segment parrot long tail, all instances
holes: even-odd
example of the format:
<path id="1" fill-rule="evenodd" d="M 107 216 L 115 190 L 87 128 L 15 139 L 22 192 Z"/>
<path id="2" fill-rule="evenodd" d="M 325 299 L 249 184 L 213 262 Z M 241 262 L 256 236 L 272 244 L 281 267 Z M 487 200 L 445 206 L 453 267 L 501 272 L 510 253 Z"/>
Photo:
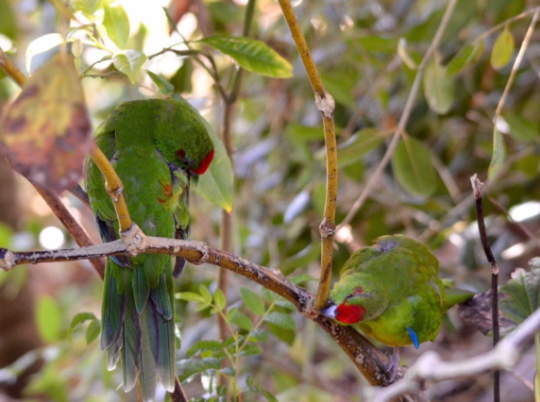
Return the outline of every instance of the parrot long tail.
<path id="1" fill-rule="evenodd" d="M 105 278 L 105 287 L 102 311 L 101 349 L 108 352 L 108 369 L 113 370 L 121 357 L 123 366 L 124 390 L 129 393 L 139 381 L 144 402 L 154 402 L 158 377 L 167 391 L 172 392 L 175 386 L 175 353 L 172 269 L 172 263 L 161 273 L 158 286 L 150 290 L 143 310 L 138 312 L 136 299 L 140 297 L 135 294 L 139 289 L 134 282 L 123 279 L 131 273 L 136 275 L 136 270 L 144 270 L 142 265 L 129 268 L 119 266 L 113 259 L 108 259 Z"/>

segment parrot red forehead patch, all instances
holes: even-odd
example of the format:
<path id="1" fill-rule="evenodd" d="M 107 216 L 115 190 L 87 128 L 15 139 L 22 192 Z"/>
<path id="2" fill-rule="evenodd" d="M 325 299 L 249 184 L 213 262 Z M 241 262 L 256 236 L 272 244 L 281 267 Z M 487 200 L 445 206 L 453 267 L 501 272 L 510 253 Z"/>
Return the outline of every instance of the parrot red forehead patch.
<path id="1" fill-rule="evenodd" d="M 195 174 L 201 175 L 205 173 L 213 159 L 214 155 L 214 150 L 212 149 L 205 157 L 201 162 L 197 168 L 192 170 Z"/>
<path id="2" fill-rule="evenodd" d="M 336 319 L 341 322 L 348 324 L 353 324 L 357 323 L 362 320 L 366 310 L 363 306 L 356 305 L 352 304 L 353 305 L 347 305 L 345 301 L 337 307 Z"/>

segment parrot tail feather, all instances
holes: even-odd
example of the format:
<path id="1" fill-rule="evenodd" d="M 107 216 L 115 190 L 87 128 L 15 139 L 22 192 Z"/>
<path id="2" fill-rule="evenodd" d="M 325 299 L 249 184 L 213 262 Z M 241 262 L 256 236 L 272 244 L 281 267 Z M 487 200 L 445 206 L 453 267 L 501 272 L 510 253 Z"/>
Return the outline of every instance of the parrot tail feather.
<path id="1" fill-rule="evenodd" d="M 112 260 L 108 260 L 106 269 L 105 280 L 105 287 L 102 308 L 101 348 L 103 350 L 116 346 L 121 336 L 126 307 L 126 296 L 118 293 L 118 284 L 113 272 L 113 270 L 119 268 Z"/>
<path id="2" fill-rule="evenodd" d="M 141 351 L 141 332 L 139 324 L 139 317 L 136 311 L 135 304 L 133 296 L 129 296 L 128 300 L 123 332 L 124 336 L 124 347 L 122 352 L 123 368 L 124 390 L 128 392 L 133 389 L 136 384 L 137 378 L 137 368 L 139 364 L 139 358 Z"/>
<path id="3" fill-rule="evenodd" d="M 158 287 L 152 289 L 150 294 L 151 300 L 155 303 L 158 313 L 162 316 L 167 320 L 172 320 L 173 316 L 173 311 L 167 289 L 164 274 L 160 276 Z"/>
<path id="4" fill-rule="evenodd" d="M 150 291 L 150 287 L 145 274 L 144 266 L 138 265 L 133 268 L 134 270 L 132 277 L 132 284 L 135 303 L 136 309 L 138 314 L 141 315 L 147 303 L 149 297 Z"/>

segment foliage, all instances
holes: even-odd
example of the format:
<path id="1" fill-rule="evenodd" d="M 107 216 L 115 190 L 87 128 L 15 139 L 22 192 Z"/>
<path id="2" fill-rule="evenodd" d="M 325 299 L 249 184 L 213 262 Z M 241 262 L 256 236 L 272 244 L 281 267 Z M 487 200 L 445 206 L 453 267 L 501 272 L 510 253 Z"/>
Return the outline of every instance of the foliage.
<path id="1" fill-rule="evenodd" d="M 0 0 L 0 33 L 15 41 L 7 51 L 33 72 L 66 40 L 82 82 L 94 127 L 120 102 L 137 98 L 181 95 L 200 111 L 216 142 L 216 162 L 194 187 L 199 195 L 192 195 L 192 239 L 218 244 L 220 208 L 233 211 L 235 255 L 279 270 L 315 292 L 320 254 L 318 229 L 325 203 L 325 151 L 323 133 L 310 86 L 275 1 L 257 1 L 251 38 L 240 36 L 246 8 L 241 2 L 199 1 L 201 9 L 181 16 L 167 7 L 168 16 L 156 5 L 147 5 L 142 15 L 132 3 L 103 0 L 72 0 L 68 4 L 75 18 L 64 32 L 51 4 L 37 1 L 31 10 L 20 10 L 7 0 Z M 519 68 L 499 120 L 492 121 L 532 14 L 516 17 L 528 9 L 524 1 L 496 0 L 481 3 L 460 0 L 432 60 L 428 63 L 403 136 L 382 175 L 353 219 L 337 233 L 333 267 L 338 271 L 353 250 L 383 234 L 406 233 L 420 239 L 439 253 L 443 273 L 476 290 L 488 288 L 488 272 L 474 228 L 476 218 L 468 178 L 474 173 L 490 179 L 488 195 L 497 203 L 485 202 L 489 239 L 497 239 L 496 254 L 504 283 L 514 268 L 539 252 L 518 225 L 537 230 L 538 214 L 518 219 L 517 210 L 540 198 L 537 107 L 539 100 L 536 53 L 531 50 Z M 244 400 L 317 401 L 331 400 L 337 392 L 345 401 L 358 394 L 359 384 L 354 366 L 331 341 L 295 312 L 290 303 L 235 277 L 227 300 L 216 286 L 214 269 L 187 267 L 177 283 L 177 322 L 183 336 L 177 369 L 195 400 L 216 401 L 242 394 Z M 336 101 L 335 119 L 338 136 L 339 186 L 337 224 L 345 217 L 381 162 L 405 104 L 422 59 L 440 25 L 446 2 L 353 1 L 349 2 L 302 2 L 294 7 L 325 84 Z M 108 373 L 97 343 L 100 284 L 81 274 L 83 281 L 66 275 L 62 287 L 47 284 L 38 300 L 37 318 L 39 333 L 54 346 L 42 372 L 33 379 L 27 394 L 44 395 L 53 400 L 97 399 L 120 400 L 122 392 L 114 392 L 121 380 L 118 372 Z M 234 90 L 238 69 L 245 69 L 233 119 L 234 171 L 216 134 L 222 132 L 224 94 Z M 25 220 L 22 231 L 34 239 L 41 228 L 58 223 L 34 206 L 33 196 L 25 193 Z M 461 348 L 479 341 L 459 325 L 455 332 L 447 328 L 441 337 Z M 504 288 L 517 298 L 526 288 L 514 288 L 517 278 L 531 278 L 536 271 L 522 271 Z M 458 399 L 480 400 L 486 389 L 462 387 Z M 230 331 L 228 339 L 218 341 L 215 316 L 223 316 Z M 0 75 L 0 95 L 6 100 L 16 91 L 8 78 Z M 69 198 L 90 228 L 88 212 L 76 199 Z M 432 400 L 445 399 L 444 390 L 436 389 Z M 45 36 L 36 21 L 47 23 L 50 29 Z M 521 254 L 510 254 L 515 244 L 522 245 Z M 16 19 L 25 29 L 12 27 Z M 404 350 L 407 360 L 416 356 Z M 4 19 L 15 11 L 17 18 Z"/>

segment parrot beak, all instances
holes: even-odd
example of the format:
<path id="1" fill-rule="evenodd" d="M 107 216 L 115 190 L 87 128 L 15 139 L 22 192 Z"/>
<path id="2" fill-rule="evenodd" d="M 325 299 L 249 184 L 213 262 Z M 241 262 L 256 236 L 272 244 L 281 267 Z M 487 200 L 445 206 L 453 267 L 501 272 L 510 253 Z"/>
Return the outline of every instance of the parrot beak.
<path id="1" fill-rule="evenodd" d="M 324 309 L 321 309 L 320 312 L 322 315 L 326 317 L 331 319 L 335 319 L 336 317 L 337 306 L 334 304 L 332 304 L 330 305 Z"/>

